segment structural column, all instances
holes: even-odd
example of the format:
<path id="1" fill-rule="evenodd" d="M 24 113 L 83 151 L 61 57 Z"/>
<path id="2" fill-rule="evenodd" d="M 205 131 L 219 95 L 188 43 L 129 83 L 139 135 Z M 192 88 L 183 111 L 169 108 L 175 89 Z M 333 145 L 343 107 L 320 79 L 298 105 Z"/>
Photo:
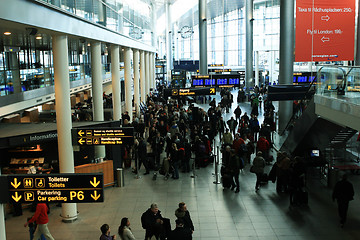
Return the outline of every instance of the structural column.
<path id="1" fill-rule="evenodd" d="M 153 89 L 154 91 L 156 87 L 155 78 L 155 57 L 154 53 L 150 53 L 151 59 L 151 66 L 150 64 L 151 68 L 151 86 Z"/>
<path id="2" fill-rule="evenodd" d="M 20 93 L 22 89 L 21 88 L 20 70 L 19 65 L 17 54 L 16 52 L 9 52 L 8 55 L 10 59 L 10 66 L 12 75 L 13 93 Z"/>
<path id="3" fill-rule="evenodd" d="M 246 4 L 245 7 L 246 11 L 245 15 L 246 23 L 246 60 L 245 83 L 247 90 L 254 87 L 253 70 L 253 19 L 253 0 L 246 0 Z"/>
<path id="4" fill-rule="evenodd" d="M 294 51 L 294 0 L 281 0 L 280 3 L 280 53 L 279 76 L 279 84 L 293 84 L 293 73 Z M 279 101 L 279 133 L 282 133 L 287 125 L 292 115 L 292 101 Z"/>
<path id="5" fill-rule="evenodd" d="M 101 42 L 91 42 L 91 64 L 92 84 L 92 88 L 93 110 L 93 121 L 104 121 L 103 97 L 102 75 L 101 52 Z M 95 152 L 95 158 L 103 159 L 106 155 L 105 146 L 94 146 Z"/>
<path id="6" fill-rule="evenodd" d="M 69 67 L 68 69 L 68 41 L 67 36 L 61 35 L 52 37 L 53 56 L 54 74 L 54 85 L 55 91 L 57 132 L 60 173 L 74 173 L 74 162 L 71 131 L 72 127 L 71 113 L 70 94 Z M 77 208 L 75 203 L 64 203 L 62 206 L 62 210 L 61 214 L 63 222 L 71 222 L 77 219 Z"/>
<path id="7" fill-rule="evenodd" d="M 207 52 L 207 9 L 206 11 L 207 1 L 205 0 L 199 0 L 199 49 L 200 53 L 199 58 L 200 56 L 199 63 L 199 68 L 200 75 L 207 75 L 208 73 Z"/>
<path id="8" fill-rule="evenodd" d="M 259 85 L 259 51 L 255 51 L 255 86 L 261 87 Z"/>
<path id="9" fill-rule="evenodd" d="M 136 115 L 136 117 L 138 117 L 140 112 L 139 106 L 140 102 L 139 87 L 139 78 L 140 76 L 139 63 L 140 58 L 139 60 L 140 53 L 139 55 L 139 50 L 135 49 L 133 51 L 133 58 L 134 76 L 134 103 Z"/>
<path id="10" fill-rule="evenodd" d="M 150 78 L 150 61 L 149 52 L 145 52 L 145 94 L 146 96 L 149 92 L 150 84 L 149 86 Z"/>
<path id="11" fill-rule="evenodd" d="M 145 63 L 145 53 L 146 52 L 142 51 L 140 53 L 140 79 L 141 97 L 141 101 L 145 103 L 146 99 L 145 87 L 146 77 L 145 68 L 146 70 Z"/>
<path id="12" fill-rule="evenodd" d="M 165 7 L 166 28 L 166 61 L 167 79 L 168 83 L 171 79 L 171 63 L 172 58 L 171 53 L 172 53 L 171 46 L 171 21 L 170 4 L 169 0 L 166 0 Z"/>
<path id="13" fill-rule="evenodd" d="M 360 25 L 359 27 L 360 21 L 360 0 L 358 0 L 358 12 L 357 25 L 356 40 L 357 38 L 356 44 L 355 61 L 355 66 L 359 66 L 360 64 Z"/>
<path id="14" fill-rule="evenodd" d="M 118 121 L 121 119 L 121 96 L 120 75 L 120 52 L 119 54 L 120 47 L 117 45 L 112 45 L 111 48 L 111 65 L 112 85 L 112 90 L 113 110 L 113 120 Z"/>
<path id="15" fill-rule="evenodd" d="M 0 204 L 0 239 L 2 239 L 6 240 L 6 235 L 5 218 L 4 209 L 5 205 L 4 204 Z M 0 177 L 1 175 L 1 166 L 0 168 Z"/>
<path id="16" fill-rule="evenodd" d="M 151 25 L 152 33 L 152 45 L 153 47 L 157 47 L 157 41 L 156 24 L 157 20 L 156 9 L 156 4 L 154 1 L 151 5 L 152 9 L 151 14 L 151 19 L 152 27 Z"/>
<path id="17" fill-rule="evenodd" d="M 128 113 L 130 117 L 130 122 L 132 122 L 133 115 L 132 106 L 132 97 L 131 88 L 132 84 L 131 73 L 131 49 L 129 48 L 124 48 L 124 67 L 125 87 L 125 109 Z"/>

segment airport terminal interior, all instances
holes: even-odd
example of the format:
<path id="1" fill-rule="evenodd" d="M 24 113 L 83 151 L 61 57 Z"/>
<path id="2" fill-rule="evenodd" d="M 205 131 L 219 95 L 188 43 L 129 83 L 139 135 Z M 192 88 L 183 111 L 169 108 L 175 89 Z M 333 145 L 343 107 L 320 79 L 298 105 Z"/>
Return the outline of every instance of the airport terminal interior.
<path id="1" fill-rule="evenodd" d="M 108 239 L 145 239 L 145 234 L 159 232 L 158 239 L 230 239 L 307 239 L 360 239 L 360 178 L 360 73 L 359 6 L 356 0 L 348 0 L 334 6 L 311 0 L 13 0 L 0 0 L 0 192 L 0 240 L 33 239 L 32 228 L 23 225 L 39 210 L 36 203 L 47 203 L 48 224 L 38 223 L 36 233 L 47 227 L 54 239 L 100 239 L 102 224 L 108 224 L 111 232 Z M 145 228 L 141 217 L 153 203 L 157 204 L 164 221 Z M 184 201 L 193 223 L 193 229 L 175 212 Z M 125 216 L 129 221 L 133 238 L 119 236 L 118 229 Z M 340 220 L 342 201 L 345 195 L 349 195 L 347 217 Z M 191 238 L 171 235 L 174 228 L 192 231 Z M 354 195 L 338 187 L 344 178 L 353 185 Z"/>

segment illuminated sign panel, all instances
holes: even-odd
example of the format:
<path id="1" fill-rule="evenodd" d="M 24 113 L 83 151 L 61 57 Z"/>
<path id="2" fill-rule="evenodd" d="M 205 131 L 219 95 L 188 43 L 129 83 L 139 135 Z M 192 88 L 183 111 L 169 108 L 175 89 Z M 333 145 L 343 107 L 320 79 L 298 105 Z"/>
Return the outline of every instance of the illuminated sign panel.
<path id="1" fill-rule="evenodd" d="M 295 52 L 295 62 L 318 61 L 345 61 L 354 59 L 354 44 L 356 5 L 356 0 L 350 0 L 332 1 L 326 0 L 296 0 L 296 29 Z"/>
<path id="2" fill-rule="evenodd" d="M 53 202 L 74 203 L 97 202 L 104 202 L 103 187 L 103 173 L 98 173 L 88 174 L 84 173 L 78 174 L 37 174 L 15 175 L 8 175 L 7 177 L 9 197 L 9 201 L 13 203 L 15 202 L 19 203 L 46 202 L 48 203 Z"/>
<path id="3" fill-rule="evenodd" d="M 77 139 L 77 143 L 81 145 L 114 145 L 133 144 L 134 138 L 134 129 L 131 127 L 127 127 L 123 128 L 115 128 L 109 129 L 105 128 L 89 129 L 76 129 Z"/>
<path id="4" fill-rule="evenodd" d="M 233 87 L 240 86 L 241 81 L 243 76 L 241 75 L 243 74 L 215 74 L 213 75 L 205 75 L 201 76 L 201 75 L 192 76 L 192 86 L 195 87 L 207 86 L 224 87 Z"/>
<path id="5" fill-rule="evenodd" d="M 207 87 L 203 88 L 184 88 L 164 89 L 164 94 L 166 97 L 171 96 L 190 96 L 209 95 L 215 95 L 216 93 L 216 88 L 214 87 Z"/>

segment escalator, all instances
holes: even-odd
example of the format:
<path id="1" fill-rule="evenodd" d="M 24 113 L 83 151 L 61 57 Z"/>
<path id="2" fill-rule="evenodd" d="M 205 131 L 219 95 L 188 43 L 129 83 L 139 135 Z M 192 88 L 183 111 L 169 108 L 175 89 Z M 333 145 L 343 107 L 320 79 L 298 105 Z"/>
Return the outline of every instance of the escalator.
<path id="1" fill-rule="evenodd" d="M 346 147 L 346 143 L 357 131 L 347 127 L 341 126 L 318 116 L 315 112 L 315 107 L 314 98 L 312 98 L 308 104 L 306 109 L 300 117 L 292 122 L 288 128 L 288 135 L 280 149 L 280 151 L 285 151 L 294 155 L 302 156 L 313 149 L 319 149 L 320 153 L 330 146 L 333 147 L 334 145 Z"/>

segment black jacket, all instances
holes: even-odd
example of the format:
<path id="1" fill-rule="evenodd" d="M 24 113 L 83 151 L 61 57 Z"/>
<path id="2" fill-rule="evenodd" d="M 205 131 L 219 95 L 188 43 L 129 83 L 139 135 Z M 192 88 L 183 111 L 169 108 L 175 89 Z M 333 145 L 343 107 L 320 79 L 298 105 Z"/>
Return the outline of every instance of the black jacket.
<path id="1" fill-rule="evenodd" d="M 187 228 L 191 230 L 192 231 L 194 231 L 194 226 L 192 221 L 190 215 L 189 211 L 184 211 L 186 212 L 181 211 L 179 208 L 175 211 L 175 215 L 178 219 L 182 219 L 184 223 L 184 228 Z"/>
<path id="2" fill-rule="evenodd" d="M 191 231 L 189 229 L 182 227 L 176 227 L 169 235 L 167 239 L 170 240 L 191 240 L 192 238 Z"/>
<path id="3" fill-rule="evenodd" d="M 163 220 L 163 218 L 161 214 L 161 211 L 159 210 L 156 215 L 151 211 L 151 208 L 150 208 L 145 212 L 143 213 L 141 217 L 141 221 L 143 229 L 151 230 L 154 226 L 156 223 L 157 219 Z"/>
<path id="4" fill-rule="evenodd" d="M 345 180 L 340 180 L 342 181 L 337 182 L 334 188 L 334 190 L 332 196 L 333 200 L 337 199 L 338 201 L 343 202 L 347 202 L 351 200 L 353 200 L 354 192 L 353 186 L 349 181 Z"/>

